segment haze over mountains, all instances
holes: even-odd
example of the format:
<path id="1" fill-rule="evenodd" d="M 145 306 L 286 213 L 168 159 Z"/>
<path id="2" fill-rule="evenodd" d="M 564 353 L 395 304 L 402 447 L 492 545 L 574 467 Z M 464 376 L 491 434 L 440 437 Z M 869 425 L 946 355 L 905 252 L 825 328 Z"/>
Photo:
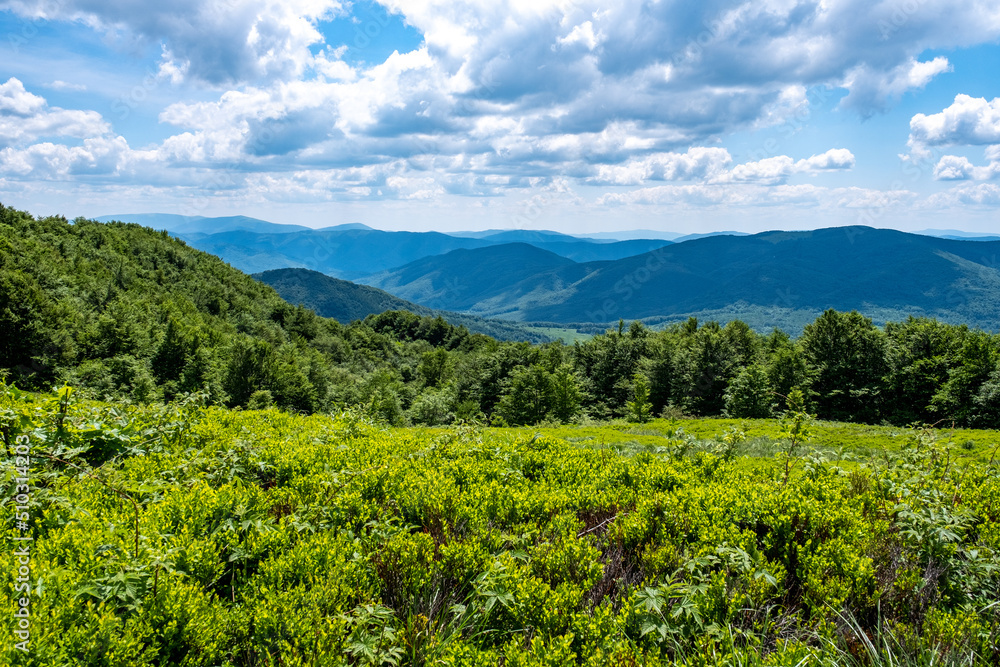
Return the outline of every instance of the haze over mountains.
<path id="1" fill-rule="evenodd" d="M 530 243 L 575 261 L 613 260 L 645 252 L 672 243 L 664 239 L 637 239 L 625 240 L 580 238 L 555 232 L 526 230 L 495 230 L 449 234 L 434 232 L 393 232 L 378 230 L 357 223 L 314 229 L 293 225 L 280 225 L 242 216 L 223 218 L 204 218 L 160 214 L 132 215 L 102 216 L 101 221 L 120 220 L 166 230 L 198 249 L 218 256 L 244 272 L 253 273 L 282 268 L 308 268 L 335 277 L 353 280 L 381 271 L 398 267 L 422 258 L 446 253 L 459 248 L 476 248 L 515 242 Z"/>
<path id="2" fill-rule="evenodd" d="M 921 234 L 863 227 L 828 228 L 808 232 L 720 233 L 652 239 L 581 238 L 555 232 L 531 230 L 493 230 L 447 234 L 432 232 L 386 232 L 355 224 L 315 230 L 238 217 L 220 219 L 168 217 L 107 216 L 166 228 L 197 248 L 217 255 L 250 274 L 280 268 L 305 268 L 367 284 L 424 307 L 514 321 L 576 324 L 616 322 L 619 318 L 664 322 L 692 316 L 723 321 L 740 318 L 762 331 L 776 326 L 796 334 L 826 308 L 856 309 L 878 322 L 922 315 L 997 331 L 1000 303 L 1000 237 L 968 234 L 955 230 L 929 230 Z M 303 296 L 308 284 L 321 289 L 316 277 L 298 276 L 295 289 L 300 303 L 315 304 Z"/>
<path id="3" fill-rule="evenodd" d="M 481 333 L 500 340 L 526 341 L 539 343 L 551 340 L 550 336 L 515 322 L 485 318 L 464 314 L 431 309 L 397 297 L 377 288 L 331 277 L 309 269 L 287 268 L 252 274 L 254 278 L 270 286 L 286 301 L 294 305 L 302 305 L 313 310 L 318 315 L 335 319 L 344 324 L 363 319 L 369 315 L 382 313 L 391 310 L 406 310 L 422 316 L 441 317 L 455 326 L 463 326 L 473 333 Z"/>
<path id="4" fill-rule="evenodd" d="M 538 248 L 515 246 L 456 251 L 372 276 L 366 282 L 403 297 L 440 308 L 527 321 L 580 322 L 607 322 L 619 319 L 706 317 L 724 319 L 741 318 L 759 329 L 774 326 L 797 330 L 825 309 L 858 310 L 879 321 L 904 319 L 909 315 L 926 315 L 996 330 L 1000 311 L 1000 242 L 967 242 L 861 227 L 845 227 L 803 232 L 768 232 L 745 237 L 717 236 L 689 241 L 616 261 L 575 263 Z M 511 271 L 493 272 L 490 280 L 479 280 L 484 266 L 519 265 Z"/>

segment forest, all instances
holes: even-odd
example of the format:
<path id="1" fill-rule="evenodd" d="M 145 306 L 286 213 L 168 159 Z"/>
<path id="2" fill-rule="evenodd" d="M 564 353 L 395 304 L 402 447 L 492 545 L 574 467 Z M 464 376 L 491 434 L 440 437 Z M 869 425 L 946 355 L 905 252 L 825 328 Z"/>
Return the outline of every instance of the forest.
<path id="1" fill-rule="evenodd" d="M 641 405 L 641 415 L 760 418 L 779 414 L 792 388 L 803 390 L 809 410 L 823 419 L 880 424 L 946 423 L 981 428 L 1000 427 L 1000 335 L 919 317 L 878 327 L 858 312 L 825 311 L 795 339 L 778 330 L 762 335 L 736 319 L 723 325 L 691 319 L 655 329 L 624 321 L 587 341 L 574 344 L 502 342 L 431 317 L 393 310 L 344 325 L 283 301 L 271 288 L 172 237 L 137 225 L 37 217 L 0 206 L 0 365 L 21 388 L 46 389 L 68 382 L 90 398 L 151 403 L 203 392 L 210 404 L 236 408 L 276 407 L 307 414 L 354 406 L 385 424 L 445 425 L 464 420 L 496 425 L 597 421 L 625 417 Z"/>

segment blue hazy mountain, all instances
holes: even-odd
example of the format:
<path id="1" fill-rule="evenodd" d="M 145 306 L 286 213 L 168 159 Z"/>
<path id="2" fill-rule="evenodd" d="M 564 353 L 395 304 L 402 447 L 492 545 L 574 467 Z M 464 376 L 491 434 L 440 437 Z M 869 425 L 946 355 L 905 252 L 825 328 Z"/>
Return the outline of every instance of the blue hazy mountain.
<path id="1" fill-rule="evenodd" d="M 245 216 L 209 217 L 154 213 L 148 214 L 119 214 L 99 217 L 94 219 L 102 222 L 117 221 L 134 223 L 158 230 L 165 230 L 175 235 L 184 234 L 192 235 L 199 234 L 207 235 L 222 232 L 240 231 L 281 234 L 309 230 L 309 227 L 298 225 L 278 224 Z"/>
<path id="2" fill-rule="evenodd" d="M 344 324 L 391 310 L 406 310 L 422 316 L 440 316 L 453 325 L 464 326 L 473 333 L 481 333 L 502 340 L 548 342 L 549 337 L 513 322 L 486 319 L 464 314 L 434 310 L 399 298 L 379 289 L 331 277 L 324 274 L 306 269 L 287 268 L 253 274 L 254 278 L 270 286 L 286 301 L 294 305 L 302 305 L 313 310 L 320 316 L 333 318 Z"/>
<path id="3" fill-rule="evenodd" d="M 1000 242 L 971 242 L 862 227 L 844 227 L 802 232 L 768 232 L 746 236 L 721 235 L 686 241 L 615 261 L 576 262 L 522 243 L 453 252 L 373 275 L 363 281 L 402 297 L 439 308 L 526 321 L 577 323 L 649 318 L 679 319 L 690 315 L 722 319 L 743 318 L 758 328 L 780 326 L 796 331 L 827 308 L 861 311 L 879 321 L 921 314 L 992 330 L 1000 329 Z"/>
<path id="4" fill-rule="evenodd" d="M 312 229 L 296 225 L 280 225 L 242 216 L 223 218 L 205 218 L 158 214 L 106 216 L 111 219 L 133 222 L 158 229 L 165 229 L 195 248 L 216 255 L 242 271 L 254 273 L 282 268 L 306 268 L 344 279 L 353 279 L 459 249 L 469 249 L 515 242 L 526 242 L 577 262 L 619 259 L 658 248 L 670 242 L 663 240 L 597 241 L 549 231 L 523 230 L 491 231 L 473 236 L 462 236 L 432 232 L 393 232 L 377 230 L 359 223 Z"/>

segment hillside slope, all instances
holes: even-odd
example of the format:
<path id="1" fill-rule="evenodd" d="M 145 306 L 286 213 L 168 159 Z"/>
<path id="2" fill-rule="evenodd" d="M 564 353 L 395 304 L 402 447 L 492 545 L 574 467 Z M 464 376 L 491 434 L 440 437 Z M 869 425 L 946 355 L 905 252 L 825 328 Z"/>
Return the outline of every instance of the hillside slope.
<path id="1" fill-rule="evenodd" d="M 373 323 L 355 322 L 347 327 L 283 300 L 274 289 L 169 235 L 130 223 L 101 223 L 80 218 L 70 222 L 61 217 L 40 218 L 0 205 L 0 375 L 24 388 L 47 389 L 64 381 L 92 396 L 122 399 L 141 403 L 174 399 L 193 392 L 205 395 L 210 402 L 235 406 L 275 404 L 286 409 L 307 412 L 325 411 L 335 404 L 362 404 L 397 422 L 417 390 L 404 388 L 404 381 L 415 387 L 421 375 L 411 372 L 404 378 L 399 368 L 415 368 L 430 345 L 454 353 L 454 359 L 498 343 L 434 317 L 392 313 Z M 398 322 L 407 329 L 405 339 L 393 325 Z M 402 407 L 396 393 L 406 396 Z"/>
<path id="2" fill-rule="evenodd" d="M 310 230 L 279 234 L 232 231 L 202 236 L 182 236 L 191 246 L 220 257 L 240 270 L 252 273 L 274 269 L 295 267 L 312 269 L 338 278 L 351 279 L 406 264 L 425 257 L 439 255 L 459 248 L 475 248 L 491 245 L 489 241 L 455 237 L 434 232 L 390 232 L 368 229 L 341 229 L 328 231 Z"/>
<path id="3" fill-rule="evenodd" d="M 405 310 L 422 316 L 441 317 L 454 326 L 465 326 L 470 332 L 484 334 L 500 340 L 547 342 L 548 337 L 511 322 L 491 320 L 465 314 L 434 310 L 397 297 L 380 289 L 335 278 L 308 269 L 291 268 L 266 271 L 251 276 L 275 289 L 281 297 L 291 304 L 305 306 L 323 317 L 333 318 L 344 324 L 388 311 Z"/>
<path id="4" fill-rule="evenodd" d="M 364 280 L 372 284 L 420 303 L 481 314 L 500 314 L 514 320 L 564 322 L 612 322 L 622 318 L 682 318 L 690 315 L 729 319 L 740 317 L 757 328 L 783 327 L 795 331 L 827 308 L 862 311 L 879 322 L 922 314 L 997 331 L 1000 308 L 1000 243 L 959 241 L 864 227 L 846 227 L 803 232 L 769 232 L 748 236 L 713 236 L 671 245 L 642 254 L 608 262 L 569 263 L 531 253 L 498 247 L 425 259 Z M 485 264 L 508 267 L 503 272 L 478 268 Z"/>
<path id="5" fill-rule="evenodd" d="M 534 301 L 535 295 L 544 298 L 561 289 L 564 281 L 575 282 L 585 275 L 581 264 L 526 243 L 511 243 L 470 250 L 457 250 L 438 257 L 423 258 L 399 268 L 364 278 L 363 282 L 424 305 L 436 308 L 464 311 L 484 315 L 500 314 Z M 491 302 L 500 306 L 490 307 Z"/>

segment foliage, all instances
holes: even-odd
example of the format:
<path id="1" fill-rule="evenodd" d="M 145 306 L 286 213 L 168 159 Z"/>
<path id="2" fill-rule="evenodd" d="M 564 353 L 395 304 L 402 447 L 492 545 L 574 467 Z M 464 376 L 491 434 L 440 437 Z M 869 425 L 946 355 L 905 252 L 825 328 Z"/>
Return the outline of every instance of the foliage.
<path id="1" fill-rule="evenodd" d="M 646 377 L 650 413 L 751 418 L 770 417 L 777 396 L 801 386 L 818 418 L 870 423 L 946 423 L 983 428 L 1000 427 L 1000 336 L 919 317 L 878 328 L 858 313 L 827 312 L 808 325 L 798 341 L 779 331 L 761 337 L 741 321 L 700 323 L 694 317 L 656 332 L 640 323 L 621 321 L 611 330 L 568 346 L 559 342 L 540 345 L 499 341 L 431 315 L 389 310 L 346 325 L 282 301 L 274 291 L 174 238 L 136 225 L 33 217 L 0 205 L 0 367 L 23 388 L 42 389 L 67 381 L 89 397 L 148 404 L 169 401 L 193 392 L 204 394 L 210 404 L 316 413 L 354 407 L 385 423 L 439 425 L 465 418 L 519 424 L 635 418 L 636 373 Z"/>
<path id="2" fill-rule="evenodd" d="M 628 415 L 631 421 L 639 423 L 644 423 L 650 420 L 652 404 L 649 400 L 649 392 L 648 383 L 644 374 L 638 371 L 633 378 L 633 398 L 628 402 L 627 407 Z"/>
<path id="3" fill-rule="evenodd" d="M 801 391 L 791 392 L 784 422 L 715 420 L 497 429 L 460 425 L 447 429 L 392 429 L 354 411 L 304 417 L 275 409 L 235 411 L 204 405 L 204 394 L 152 406 L 93 402 L 66 387 L 53 394 L 32 394 L 0 382 L 0 425 L 7 448 L 30 444 L 31 652 L 10 654 L 18 665 L 396 665 L 464 664 L 559 665 L 996 664 L 999 659 L 1000 536 L 994 512 L 1000 489 L 996 462 L 988 462 L 997 434 L 984 432 L 972 451 L 962 444 L 973 432 L 875 428 L 811 422 Z M 820 451 L 802 456 L 802 447 L 822 443 L 849 427 L 856 436 L 836 460 Z M 10 455 L 0 465 L 4 496 L 15 496 L 18 458 Z M 8 540 L 0 551 L 0 569 L 15 572 L 15 542 Z M 14 616 L 0 622 L 3 645 L 13 647 Z M 12 512 L 5 518 L 8 536 L 23 534 Z M 12 577 L 0 603 L 12 607 L 16 596 Z M 761 449 L 762 432 L 775 436 L 775 449 Z"/>

